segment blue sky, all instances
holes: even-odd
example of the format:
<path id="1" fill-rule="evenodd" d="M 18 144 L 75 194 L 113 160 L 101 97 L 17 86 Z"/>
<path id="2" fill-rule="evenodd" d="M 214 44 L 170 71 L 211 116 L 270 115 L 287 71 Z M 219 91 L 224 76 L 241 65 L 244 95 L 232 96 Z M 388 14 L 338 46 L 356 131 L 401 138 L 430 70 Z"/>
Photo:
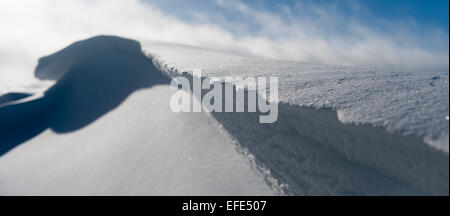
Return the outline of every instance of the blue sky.
<path id="1" fill-rule="evenodd" d="M 407 46 L 416 45 L 442 52 L 448 52 L 448 41 L 441 38 L 448 38 L 449 30 L 449 0 L 359 0 L 281 0 L 277 1 L 261 0 L 233 1 L 189 0 L 180 1 L 176 0 L 141 0 L 162 9 L 166 13 L 171 14 L 187 23 L 207 23 L 220 26 L 236 36 L 253 36 L 263 35 L 269 38 L 278 38 L 286 36 L 283 32 L 264 32 L 265 23 L 259 21 L 245 13 L 240 12 L 234 8 L 220 6 L 219 2 L 235 2 L 242 3 L 255 10 L 270 14 L 284 21 L 282 24 L 289 25 L 298 22 L 309 22 L 314 26 L 314 31 L 318 31 L 322 38 L 350 37 L 355 39 L 354 26 L 348 23 L 356 23 L 369 29 L 376 34 L 383 34 L 387 37 L 397 38 L 408 37 L 408 40 L 396 39 L 398 46 Z M 288 7 L 289 13 L 285 12 Z M 330 16 L 325 18 L 324 14 Z"/>
<path id="2" fill-rule="evenodd" d="M 265 10 L 282 17 L 286 16 L 280 8 L 280 4 L 290 7 L 294 15 L 299 15 L 306 12 L 309 6 L 313 5 L 326 8 L 332 5 L 337 7 L 337 9 L 349 19 L 356 19 L 368 25 L 376 25 L 376 27 L 381 29 L 382 27 L 377 25 L 376 20 L 384 20 L 394 22 L 401 22 L 407 20 L 414 22 L 421 28 L 426 28 L 433 27 L 440 28 L 447 33 L 449 32 L 449 0 L 346 0 L 279 0 L 275 1 L 267 0 L 247 0 L 242 2 L 258 9 Z M 165 11 L 187 20 L 195 21 L 196 19 L 191 12 L 195 11 L 210 15 L 208 18 L 213 22 L 218 14 L 225 16 L 230 19 L 240 19 L 241 17 L 231 11 L 218 7 L 215 1 L 207 0 L 186 0 L 182 1 L 174 0 L 142 0 L 145 2 L 156 5 Z M 304 11 L 302 5 L 307 5 Z M 245 19 L 240 21 L 245 22 Z"/>
<path id="3" fill-rule="evenodd" d="M 378 15 L 378 17 L 391 20 L 409 19 L 410 18 L 416 21 L 419 25 L 424 26 L 430 25 L 442 28 L 445 32 L 449 33 L 449 1 L 447 0 L 377 0 L 368 0 L 364 2 L 366 6 L 371 9 L 373 13 Z"/>

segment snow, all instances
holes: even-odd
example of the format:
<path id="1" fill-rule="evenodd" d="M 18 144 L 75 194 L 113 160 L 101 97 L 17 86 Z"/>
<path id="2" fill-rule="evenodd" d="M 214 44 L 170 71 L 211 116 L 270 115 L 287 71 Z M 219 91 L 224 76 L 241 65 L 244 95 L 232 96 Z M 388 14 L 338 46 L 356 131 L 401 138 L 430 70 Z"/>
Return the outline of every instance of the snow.
<path id="1" fill-rule="evenodd" d="M 186 72 L 191 73 L 195 69 L 202 69 L 202 76 L 222 78 L 226 77 L 269 76 L 279 76 L 279 102 L 302 107 L 325 108 L 330 108 L 337 111 L 339 119 L 343 123 L 366 124 L 385 127 L 389 132 L 395 132 L 422 137 L 431 146 L 448 153 L 449 147 L 448 140 L 449 124 L 448 120 L 449 110 L 449 71 L 418 71 L 390 70 L 360 66 L 347 66 L 316 64 L 287 61 L 278 61 L 246 56 L 189 46 L 148 41 L 144 41 L 142 46 L 144 51 L 150 56 L 155 57 L 155 62 L 163 67 L 172 76 Z M 239 82 L 234 84 L 239 86 Z"/>
<path id="2" fill-rule="evenodd" d="M 142 54 L 139 43 L 116 37 L 100 36 L 76 43 L 56 53 L 40 59 L 35 75 L 42 79 L 57 80 L 53 86 L 41 93 L 29 97 L 25 94 L 4 95 L 0 109 L 0 195 L 277 195 L 282 192 L 268 186 L 251 164 L 235 150 L 236 146 L 232 139 L 218 128 L 215 121 L 205 113 L 173 113 L 169 106 L 169 98 L 175 92 L 169 88 L 169 79 L 156 70 L 151 61 Z"/>
<path id="3" fill-rule="evenodd" d="M 208 116 L 204 113 L 171 113 L 167 99 L 174 92 L 166 85 L 160 85 L 135 92 L 119 107 L 88 126 L 73 133 L 60 134 L 48 129 L 38 136 L 12 150 L 0 158 L 0 194 L 5 195 L 276 195 L 255 172 L 247 161 L 236 152 L 230 138 L 220 132 Z"/>
<path id="4" fill-rule="evenodd" d="M 448 72 L 418 72 L 385 70 L 369 68 L 276 61 L 187 46 L 144 41 L 142 48 L 137 42 L 117 37 L 101 36 L 75 43 L 61 51 L 40 59 L 35 76 L 56 83 L 48 89 L 29 97 L 24 94 L 11 94 L 1 98 L 4 103 L 0 104 L 0 195 L 284 195 L 448 195 L 449 187 L 448 128 Z M 274 124 L 259 124 L 257 120 L 260 113 L 173 113 L 168 104 L 174 91 L 169 88 L 169 78 L 181 74 L 189 78 L 193 69 L 202 69 L 203 76 L 212 77 L 241 76 L 279 76 L 279 119 Z M 144 57 L 141 48 L 149 55 Z M 239 87 L 242 83 L 231 83 Z"/>

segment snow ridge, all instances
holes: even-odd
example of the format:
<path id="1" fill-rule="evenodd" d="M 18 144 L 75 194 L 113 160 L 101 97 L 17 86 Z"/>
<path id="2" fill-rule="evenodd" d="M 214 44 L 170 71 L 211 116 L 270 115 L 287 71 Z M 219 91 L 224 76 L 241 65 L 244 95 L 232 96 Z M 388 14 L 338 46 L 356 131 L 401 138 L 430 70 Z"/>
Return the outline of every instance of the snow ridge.
<path id="1" fill-rule="evenodd" d="M 202 69 L 202 74 L 206 77 L 216 77 L 223 78 L 229 76 L 279 76 L 279 102 L 302 107 L 321 108 L 328 108 L 337 111 L 340 122 L 358 124 L 369 124 L 386 128 L 390 132 L 397 132 L 407 135 L 422 137 L 425 142 L 431 146 L 447 153 L 449 149 L 448 139 L 449 123 L 449 75 L 448 71 L 415 71 L 389 70 L 359 66 L 347 66 L 316 64 L 287 61 L 278 61 L 240 55 L 188 46 L 154 42 L 143 42 L 144 52 L 166 68 L 165 72 L 172 76 L 186 72 L 191 73 L 195 69 Z M 238 87 L 239 83 L 232 83 Z"/>
<path id="2" fill-rule="evenodd" d="M 286 89 L 288 84 L 296 85 L 295 80 L 280 80 L 280 91 L 283 96 L 279 97 L 279 120 L 272 124 L 259 124 L 257 120 L 258 113 L 238 113 L 214 112 L 210 115 L 217 121 L 222 129 L 232 137 L 238 145 L 237 150 L 250 161 L 272 189 L 288 195 L 363 195 L 448 194 L 448 148 L 431 148 L 423 142 L 423 138 L 411 132 L 410 133 L 390 127 L 379 127 L 371 122 L 363 122 L 366 116 L 357 114 L 361 109 L 353 109 L 356 113 L 345 113 L 346 109 L 339 109 L 332 104 L 340 104 L 350 107 L 362 104 L 355 98 L 343 99 L 341 93 L 334 93 L 329 89 L 320 89 L 313 86 L 302 86 L 307 95 L 316 94 L 315 103 L 307 105 L 295 102 L 297 98 L 307 97 L 294 89 L 299 95 L 294 95 Z M 244 76 L 255 76 L 260 75 L 254 67 L 258 67 L 264 76 L 272 76 L 278 68 L 272 64 L 292 64 L 292 74 L 306 65 L 319 68 L 318 73 L 326 73 L 332 70 L 342 71 L 343 66 L 331 66 L 325 71 L 320 71 L 327 67 L 301 63 L 272 61 L 240 56 L 178 45 L 156 44 L 145 49 L 153 52 L 148 54 L 157 68 L 168 77 L 183 76 L 192 81 L 192 70 L 202 68 L 206 77 Z M 373 88 L 355 87 L 355 91 L 366 93 L 381 85 L 374 80 Z M 326 80 L 321 83 L 326 86 L 337 85 L 330 80 Z M 397 109 L 410 112 L 411 107 L 404 107 L 402 103 Z M 283 74 L 283 65 L 281 65 L 280 77 L 294 76 L 290 74 Z M 394 115 L 386 115 L 385 119 L 395 122 Z M 328 103 L 323 102 L 333 96 L 341 96 Z M 358 98 L 367 103 L 372 99 Z M 273 73 L 264 72 L 267 66 Z M 352 84 L 365 83 L 363 79 Z M 378 115 L 386 114 L 382 109 Z M 246 74 L 246 67 L 252 73 Z M 314 80 L 313 85 L 322 81 Z M 247 90 L 237 87 L 237 91 Z M 362 72 L 353 68 L 357 74 Z M 234 82 L 225 84 L 239 85 Z M 350 121 L 343 121 L 346 117 Z M 326 79 L 330 78 L 322 74 Z M 406 79 L 412 79 L 406 75 Z M 429 116 L 436 113 L 428 113 Z"/>

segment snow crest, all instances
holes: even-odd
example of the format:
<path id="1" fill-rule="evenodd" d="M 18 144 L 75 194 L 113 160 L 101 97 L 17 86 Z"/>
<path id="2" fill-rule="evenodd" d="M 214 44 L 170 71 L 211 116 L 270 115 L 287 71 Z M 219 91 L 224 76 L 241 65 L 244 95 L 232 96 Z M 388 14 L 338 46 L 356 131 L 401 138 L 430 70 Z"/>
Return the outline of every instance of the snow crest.
<path id="1" fill-rule="evenodd" d="M 344 123 L 365 124 L 384 127 L 390 132 L 397 132 L 407 135 L 422 137 L 425 143 L 448 154 L 449 146 L 448 142 L 449 126 L 449 71 L 414 71 L 392 70 L 359 66 L 348 66 L 317 64 L 299 62 L 271 60 L 182 45 L 154 42 L 143 42 L 143 48 L 157 63 L 167 68 L 166 72 L 170 77 L 185 72 L 191 73 L 195 69 L 201 69 L 204 76 L 209 77 L 218 77 L 279 76 L 279 102 L 303 107 L 322 108 L 330 108 L 338 113 L 339 120 Z M 232 83 L 238 87 L 240 83 Z"/>

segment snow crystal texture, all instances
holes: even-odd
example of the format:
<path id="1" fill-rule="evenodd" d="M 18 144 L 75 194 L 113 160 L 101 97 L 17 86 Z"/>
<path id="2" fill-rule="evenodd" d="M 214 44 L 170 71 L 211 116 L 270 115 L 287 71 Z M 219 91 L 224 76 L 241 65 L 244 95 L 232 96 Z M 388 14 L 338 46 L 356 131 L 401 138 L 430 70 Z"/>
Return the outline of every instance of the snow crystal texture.
<path id="1" fill-rule="evenodd" d="M 202 76 L 222 78 L 226 77 L 269 76 L 277 76 L 279 80 L 279 102 L 303 107 L 330 108 L 337 111 L 339 119 L 342 123 L 368 124 L 385 127 L 388 131 L 423 137 L 426 142 L 432 146 L 448 153 L 449 146 L 448 142 L 449 88 L 449 71 L 413 71 L 391 70 L 359 66 L 348 66 L 332 65 L 287 61 L 277 61 L 187 46 L 153 42 L 143 42 L 143 49 L 157 61 L 162 66 L 178 73 L 186 72 L 191 73 L 195 69 L 202 69 Z"/>

